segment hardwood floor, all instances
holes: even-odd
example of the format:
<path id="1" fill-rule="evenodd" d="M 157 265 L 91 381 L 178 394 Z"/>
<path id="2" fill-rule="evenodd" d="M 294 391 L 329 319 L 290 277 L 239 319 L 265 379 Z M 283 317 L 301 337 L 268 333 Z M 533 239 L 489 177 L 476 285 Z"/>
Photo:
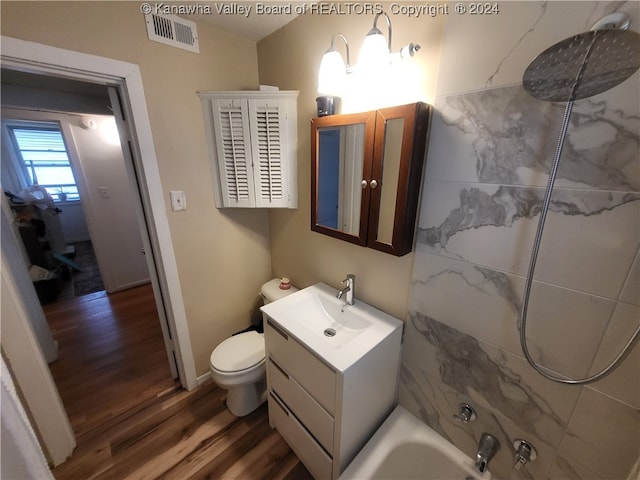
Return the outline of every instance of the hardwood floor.
<path id="1" fill-rule="evenodd" d="M 102 292 L 46 306 L 45 313 L 59 346 L 60 358 L 50 366 L 77 438 L 78 445 L 71 458 L 53 470 L 56 479 L 154 479 L 219 478 L 309 480 L 311 476 L 278 433 L 269 427 L 266 404 L 246 417 L 237 418 L 227 410 L 224 402 L 226 392 L 210 382 L 191 392 L 184 391 L 171 377 L 150 285 L 108 295 Z"/>

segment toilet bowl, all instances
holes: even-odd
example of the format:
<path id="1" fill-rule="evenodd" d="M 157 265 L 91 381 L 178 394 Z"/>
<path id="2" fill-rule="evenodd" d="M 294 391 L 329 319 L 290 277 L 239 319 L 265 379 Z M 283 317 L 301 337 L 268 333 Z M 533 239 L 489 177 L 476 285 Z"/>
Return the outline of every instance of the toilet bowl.
<path id="1" fill-rule="evenodd" d="M 210 356 L 210 368 L 212 378 L 217 385 L 227 390 L 227 407 L 232 414 L 239 417 L 247 415 L 260 406 L 266 399 L 266 384 L 265 343 L 263 334 L 256 331 L 246 331 L 232 336 L 221 343 L 214 349 Z M 280 279 L 273 279 L 263 285 L 261 289 L 261 296 L 266 304 L 297 291 L 296 287 L 291 287 Z M 286 290 L 280 287 L 287 286 Z"/>
<path id="2" fill-rule="evenodd" d="M 234 335 L 221 343 L 212 353 L 210 357 L 210 365 L 212 378 L 217 385 L 224 389 L 228 390 L 227 399 L 227 406 L 233 414 L 240 417 L 248 414 L 264 402 L 266 389 L 265 380 L 265 344 L 263 334 L 253 331 Z"/>

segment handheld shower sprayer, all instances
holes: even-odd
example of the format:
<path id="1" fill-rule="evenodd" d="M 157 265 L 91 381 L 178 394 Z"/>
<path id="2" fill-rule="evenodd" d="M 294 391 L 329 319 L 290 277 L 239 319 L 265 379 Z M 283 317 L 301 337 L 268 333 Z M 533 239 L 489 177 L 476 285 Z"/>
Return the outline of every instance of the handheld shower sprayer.
<path id="1" fill-rule="evenodd" d="M 538 55 L 527 68 L 523 76 L 523 85 L 526 91 L 537 99 L 554 102 L 567 102 L 544 197 L 525 284 L 519 324 L 521 348 L 528 363 L 545 378 L 560 383 L 581 385 L 594 382 L 606 376 L 624 360 L 640 337 L 640 325 L 613 361 L 601 371 L 589 377 L 581 379 L 568 379 L 552 375 L 535 362 L 528 349 L 526 337 L 526 325 L 529 299 L 540 245 L 557 173 L 574 101 L 605 92 L 626 80 L 640 68 L 640 34 L 626 29 L 629 23 L 623 14 L 611 14 L 594 25 L 594 30 L 574 36 L 557 43 Z"/>

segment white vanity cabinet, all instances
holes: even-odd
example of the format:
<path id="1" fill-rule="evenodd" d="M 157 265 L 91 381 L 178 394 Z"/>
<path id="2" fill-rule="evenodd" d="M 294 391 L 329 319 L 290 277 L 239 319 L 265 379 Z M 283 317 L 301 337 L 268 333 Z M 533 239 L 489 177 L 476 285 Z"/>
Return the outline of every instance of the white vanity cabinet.
<path id="1" fill-rule="evenodd" d="M 395 406 L 397 379 L 400 361 L 402 323 L 397 319 L 384 325 L 384 331 L 361 350 L 365 353 L 346 362 L 333 364 L 331 360 L 323 357 L 294 335 L 281 323 L 264 312 L 265 338 L 266 342 L 269 419 L 271 426 L 277 429 L 316 480 L 336 479 L 347 466 Z"/>
<path id="2" fill-rule="evenodd" d="M 211 160 L 216 207 L 267 208 L 297 208 L 297 91 L 217 91 L 213 92 L 198 92 L 202 105 Z"/>

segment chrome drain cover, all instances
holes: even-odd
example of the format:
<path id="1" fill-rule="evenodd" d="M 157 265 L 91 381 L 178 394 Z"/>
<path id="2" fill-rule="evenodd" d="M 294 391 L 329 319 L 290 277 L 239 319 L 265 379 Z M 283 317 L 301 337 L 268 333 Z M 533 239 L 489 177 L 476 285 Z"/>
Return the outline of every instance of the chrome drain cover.
<path id="1" fill-rule="evenodd" d="M 332 328 L 326 328 L 324 331 L 324 335 L 328 337 L 332 337 L 336 335 L 336 330 Z"/>

